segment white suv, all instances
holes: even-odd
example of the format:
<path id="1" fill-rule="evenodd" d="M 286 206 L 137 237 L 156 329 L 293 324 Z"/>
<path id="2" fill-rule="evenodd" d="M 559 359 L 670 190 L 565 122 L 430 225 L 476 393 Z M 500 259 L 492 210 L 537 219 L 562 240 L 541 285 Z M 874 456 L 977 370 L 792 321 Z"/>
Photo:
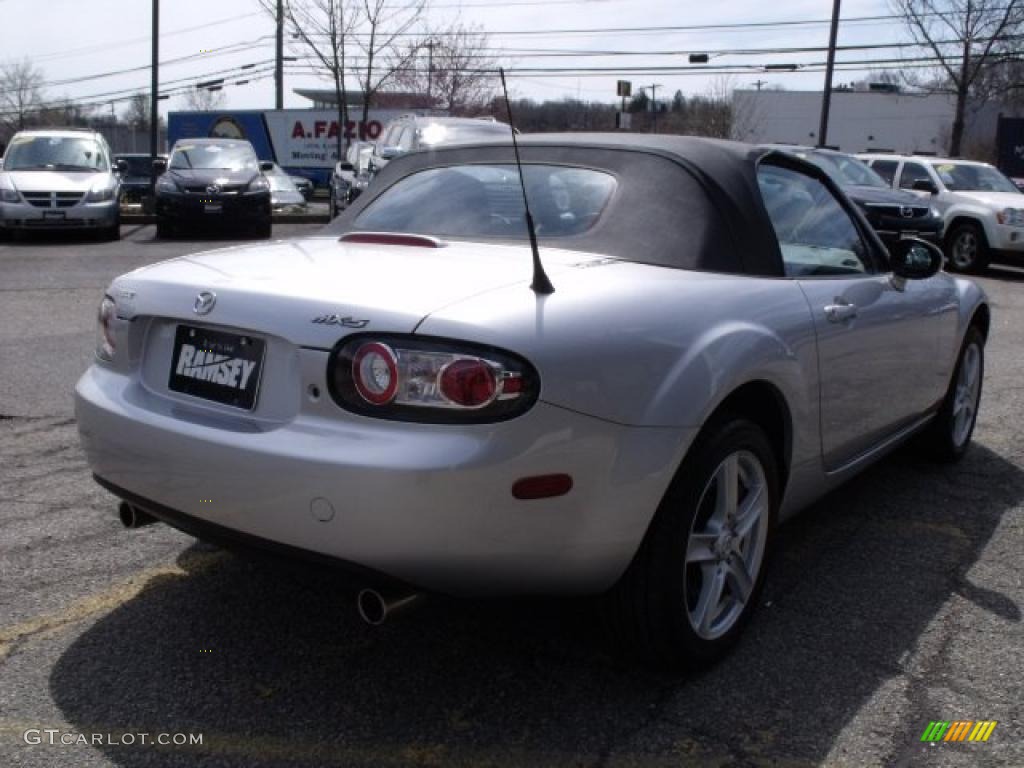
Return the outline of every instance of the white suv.
<path id="1" fill-rule="evenodd" d="M 905 156 L 889 154 L 859 154 L 861 158 L 895 188 L 908 190 L 930 201 L 943 215 L 945 226 L 944 244 L 949 267 L 954 270 L 976 272 L 983 270 L 992 260 L 1024 263 L 1024 196 L 1011 181 L 991 165 L 966 160 L 938 158 L 931 156 Z"/>
<path id="2" fill-rule="evenodd" d="M 0 238 L 16 230 L 32 230 L 75 229 L 96 231 L 106 239 L 118 239 L 120 231 L 119 200 L 120 182 L 116 166 L 112 165 L 110 148 L 101 134 L 91 130 L 59 129 L 40 129 L 17 132 L 9 141 L 0 171 Z"/>

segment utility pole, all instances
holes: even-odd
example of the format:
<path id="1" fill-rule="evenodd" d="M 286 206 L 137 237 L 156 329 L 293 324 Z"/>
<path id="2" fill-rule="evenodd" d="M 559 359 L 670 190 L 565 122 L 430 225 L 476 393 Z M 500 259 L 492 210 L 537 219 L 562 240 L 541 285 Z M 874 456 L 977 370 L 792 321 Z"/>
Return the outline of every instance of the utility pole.
<path id="1" fill-rule="evenodd" d="M 841 0 L 834 0 L 827 59 L 825 80 L 821 113 L 818 135 L 818 146 L 826 146 L 829 116 L 833 74 Z"/>
<path id="2" fill-rule="evenodd" d="M 646 86 L 640 86 L 640 90 L 651 89 L 652 123 L 652 132 L 657 133 L 657 111 L 656 90 L 658 87 L 662 87 L 661 84 L 653 84 Z"/>
<path id="3" fill-rule="evenodd" d="M 432 91 L 433 69 L 433 53 L 434 43 L 433 38 L 427 41 L 428 53 L 428 80 L 427 87 L 428 105 L 432 110 L 433 106 Z"/>
<path id="4" fill-rule="evenodd" d="M 152 0 L 152 42 L 151 85 L 150 138 L 150 158 L 155 158 L 158 153 L 159 125 L 159 112 L 158 108 L 159 92 L 159 0 Z M 155 169 L 151 166 L 151 186 L 155 186 L 156 176 Z"/>
<path id="5" fill-rule="evenodd" d="M 275 107 L 279 110 L 283 109 L 284 89 L 283 79 L 284 25 L 284 21 L 283 0 L 277 0 L 276 17 L 276 51 L 275 74 Z"/>
<path id="6" fill-rule="evenodd" d="M 755 86 L 758 92 L 760 92 L 761 91 L 763 86 L 767 84 L 767 81 L 765 81 L 758 79 L 753 83 Z"/>

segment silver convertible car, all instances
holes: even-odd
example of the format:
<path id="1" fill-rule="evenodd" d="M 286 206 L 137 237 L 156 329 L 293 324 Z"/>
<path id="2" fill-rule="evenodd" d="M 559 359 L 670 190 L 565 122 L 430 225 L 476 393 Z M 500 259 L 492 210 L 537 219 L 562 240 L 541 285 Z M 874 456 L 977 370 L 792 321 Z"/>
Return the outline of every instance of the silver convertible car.
<path id="1" fill-rule="evenodd" d="M 782 150 L 684 137 L 552 134 L 522 138 L 522 184 L 511 145 L 462 146 L 409 154 L 389 164 L 369 190 L 317 237 L 201 253 L 142 268 L 113 280 L 100 305 L 96 360 L 77 384 L 75 413 L 95 479 L 121 499 L 122 520 L 132 526 L 158 519 L 202 538 L 335 563 L 361 578 L 360 611 L 372 622 L 420 591 L 468 595 L 528 594 L 603 595 L 616 645 L 658 669 L 673 671 L 710 662 L 733 643 L 756 606 L 776 525 L 918 433 L 937 459 L 956 460 L 969 446 L 980 396 L 990 309 L 976 284 L 941 273 L 941 252 L 921 240 L 899 240 L 888 253 L 864 218 L 822 170 Z M 536 254 L 527 235 L 524 192 L 535 224 Z"/>

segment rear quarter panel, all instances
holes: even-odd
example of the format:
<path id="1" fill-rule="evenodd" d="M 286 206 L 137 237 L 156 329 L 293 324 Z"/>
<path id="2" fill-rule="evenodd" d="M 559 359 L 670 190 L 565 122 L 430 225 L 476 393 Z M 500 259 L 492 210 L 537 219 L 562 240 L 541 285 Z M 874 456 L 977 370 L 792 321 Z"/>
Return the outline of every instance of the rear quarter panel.
<path id="1" fill-rule="evenodd" d="M 640 427 L 700 428 L 723 400 L 743 384 L 762 380 L 774 386 L 785 400 L 792 418 L 790 463 L 794 471 L 820 472 L 820 449 L 817 357 L 811 312 L 798 285 L 790 280 L 691 272 L 632 263 L 605 261 L 599 265 L 559 271 L 552 296 L 538 296 L 522 285 L 489 292 L 432 313 L 417 330 L 421 334 L 470 339 L 499 346 L 524 355 L 539 369 L 542 401 L 615 423 Z"/>

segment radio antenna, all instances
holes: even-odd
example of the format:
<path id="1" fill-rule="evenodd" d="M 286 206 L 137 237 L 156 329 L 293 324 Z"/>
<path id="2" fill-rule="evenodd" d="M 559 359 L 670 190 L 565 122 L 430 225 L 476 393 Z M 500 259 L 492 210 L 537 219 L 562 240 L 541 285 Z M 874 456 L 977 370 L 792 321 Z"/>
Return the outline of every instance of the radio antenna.
<path id="1" fill-rule="evenodd" d="M 525 217 L 532 254 L 533 264 L 533 279 L 530 287 L 536 294 L 551 294 L 555 290 L 553 286 L 545 272 L 541 261 L 534 222 L 530 211 L 516 135 L 511 106 L 507 89 L 504 69 L 499 67 L 499 72 L 506 106 L 509 124 L 512 132 L 512 140 L 517 168 L 524 202 Z"/>

